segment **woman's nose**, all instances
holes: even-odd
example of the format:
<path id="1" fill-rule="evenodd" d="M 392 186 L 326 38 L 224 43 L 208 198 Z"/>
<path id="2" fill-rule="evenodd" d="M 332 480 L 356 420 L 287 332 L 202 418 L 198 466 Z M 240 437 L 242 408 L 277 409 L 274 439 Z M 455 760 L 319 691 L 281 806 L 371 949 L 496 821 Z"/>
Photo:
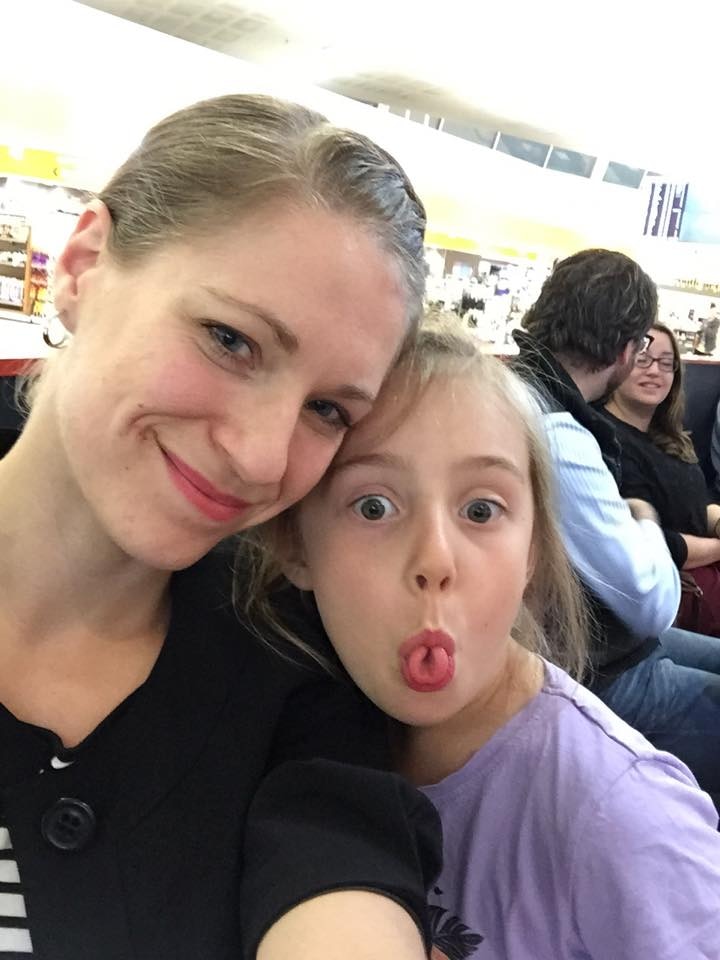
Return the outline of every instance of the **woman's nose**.
<path id="1" fill-rule="evenodd" d="M 249 485 L 265 486 L 280 483 L 287 473 L 290 450 L 299 419 L 299 411 L 281 404 L 254 407 L 251 414 L 248 410 L 241 420 L 232 420 L 216 433 L 216 439 L 225 451 L 235 472 L 242 482 Z"/>

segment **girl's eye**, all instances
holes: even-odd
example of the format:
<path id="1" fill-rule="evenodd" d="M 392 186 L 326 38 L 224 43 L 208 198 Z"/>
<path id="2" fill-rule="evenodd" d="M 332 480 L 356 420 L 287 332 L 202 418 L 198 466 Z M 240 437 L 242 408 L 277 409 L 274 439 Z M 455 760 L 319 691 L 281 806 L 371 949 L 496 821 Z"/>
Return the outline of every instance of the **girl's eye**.
<path id="1" fill-rule="evenodd" d="M 307 408 L 310 410 L 324 423 L 328 424 L 337 429 L 343 431 L 348 429 L 351 425 L 351 419 L 347 411 L 341 406 L 333 402 L 320 399 L 307 402 Z"/>
<path id="2" fill-rule="evenodd" d="M 249 361 L 254 361 L 253 343 L 238 331 L 222 324 L 206 323 L 205 326 L 215 346 L 223 353 Z"/>
<path id="3" fill-rule="evenodd" d="M 460 515 L 474 523 L 481 524 L 487 523 L 491 519 L 499 514 L 502 508 L 495 502 L 485 499 L 474 499 L 462 507 L 460 511 Z"/>
<path id="4" fill-rule="evenodd" d="M 396 508 L 388 498 L 380 495 L 366 495 L 355 501 L 352 505 L 355 512 L 364 519 L 371 521 L 375 521 L 385 519 L 389 516 L 397 512 Z"/>

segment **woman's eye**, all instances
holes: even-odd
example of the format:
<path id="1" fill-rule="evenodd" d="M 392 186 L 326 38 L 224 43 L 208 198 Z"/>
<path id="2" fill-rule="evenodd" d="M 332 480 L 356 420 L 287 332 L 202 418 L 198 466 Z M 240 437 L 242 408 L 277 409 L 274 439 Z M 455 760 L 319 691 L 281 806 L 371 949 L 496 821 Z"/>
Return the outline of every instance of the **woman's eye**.
<path id="1" fill-rule="evenodd" d="M 351 425 L 351 420 L 349 415 L 344 408 L 333 402 L 320 399 L 307 402 L 307 407 L 322 421 L 340 430 L 347 430 Z"/>
<path id="2" fill-rule="evenodd" d="M 462 507 L 460 511 L 460 515 L 474 523 L 483 524 L 487 522 L 499 514 L 502 508 L 495 502 L 485 499 L 478 498 L 471 501 Z"/>
<path id="3" fill-rule="evenodd" d="M 355 513 L 367 520 L 374 521 L 385 519 L 397 512 L 391 501 L 386 497 L 379 495 L 368 495 L 360 498 L 352 504 Z"/>
<path id="4" fill-rule="evenodd" d="M 238 331 L 222 324 L 206 323 L 206 328 L 215 345 L 224 353 L 250 361 L 254 360 L 254 355 L 252 342 Z"/>

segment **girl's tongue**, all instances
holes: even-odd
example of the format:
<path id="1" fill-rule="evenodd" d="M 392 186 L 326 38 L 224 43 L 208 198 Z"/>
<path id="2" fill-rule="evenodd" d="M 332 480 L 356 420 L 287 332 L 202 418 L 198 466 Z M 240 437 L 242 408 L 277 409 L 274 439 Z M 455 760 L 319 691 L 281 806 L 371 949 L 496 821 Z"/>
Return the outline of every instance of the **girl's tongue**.
<path id="1" fill-rule="evenodd" d="M 440 631 L 426 631 L 409 639 L 400 647 L 401 671 L 406 684 L 412 689 L 418 692 L 433 692 L 444 688 L 452 679 L 454 672 L 454 643 L 452 638 Z"/>

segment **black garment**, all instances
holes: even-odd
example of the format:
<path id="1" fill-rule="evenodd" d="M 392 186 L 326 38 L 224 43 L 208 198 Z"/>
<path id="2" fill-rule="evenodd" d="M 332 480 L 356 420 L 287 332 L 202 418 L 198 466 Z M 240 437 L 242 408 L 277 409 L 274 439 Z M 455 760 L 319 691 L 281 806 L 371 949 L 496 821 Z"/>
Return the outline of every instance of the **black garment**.
<path id="1" fill-rule="evenodd" d="M 621 443 L 622 455 L 622 478 L 620 486 L 622 495 L 627 498 L 639 498 L 651 503 L 656 510 L 671 554 L 677 566 L 680 570 L 687 559 L 687 547 L 681 533 L 707 537 L 707 507 L 709 502 L 704 474 L 698 464 L 688 463 L 659 449 L 646 433 L 619 419 L 603 408 L 602 413 L 614 427 Z"/>
<path id="2" fill-rule="evenodd" d="M 543 398 L 550 411 L 565 411 L 594 436 L 600 448 L 605 464 L 620 487 L 621 481 L 621 448 L 612 425 L 586 402 L 572 379 L 553 355 L 526 332 L 517 330 L 512 333 L 519 347 L 519 355 L 512 363 L 514 371 L 535 388 Z M 616 677 L 645 658 L 658 644 L 657 638 L 637 637 L 584 583 L 583 585 L 595 623 L 590 651 L 592 674 L 589 685 L 598 690 L 608 685 Z"/>
<path id="3" fill-rule="evenodd" d="M 290 907 L 320 892 L 344 888 L 377 889 L 403 904 L 418 920 L 429 943 L 424 890 L 440 867 L 440 821 L 428 800 L 389 769 L 385 719 L 348 681 L 332 680 L 288 649 L 285 657 L 258 641 L 240 624 L 228 605 L 230 565 L 227 552 L 217 551 L 172 579 L 172 616 L 168 636 L 149 678 L 78 747 L 65 751 L 54 733 L 20 722 L 0 706 L 0 813 L 9 830 L 17 859 L 36 960 L 236 960 L 253 957 L 264 931 Z M 61 820 L 67 812 L 75 817 L 75 826 Z"/>

